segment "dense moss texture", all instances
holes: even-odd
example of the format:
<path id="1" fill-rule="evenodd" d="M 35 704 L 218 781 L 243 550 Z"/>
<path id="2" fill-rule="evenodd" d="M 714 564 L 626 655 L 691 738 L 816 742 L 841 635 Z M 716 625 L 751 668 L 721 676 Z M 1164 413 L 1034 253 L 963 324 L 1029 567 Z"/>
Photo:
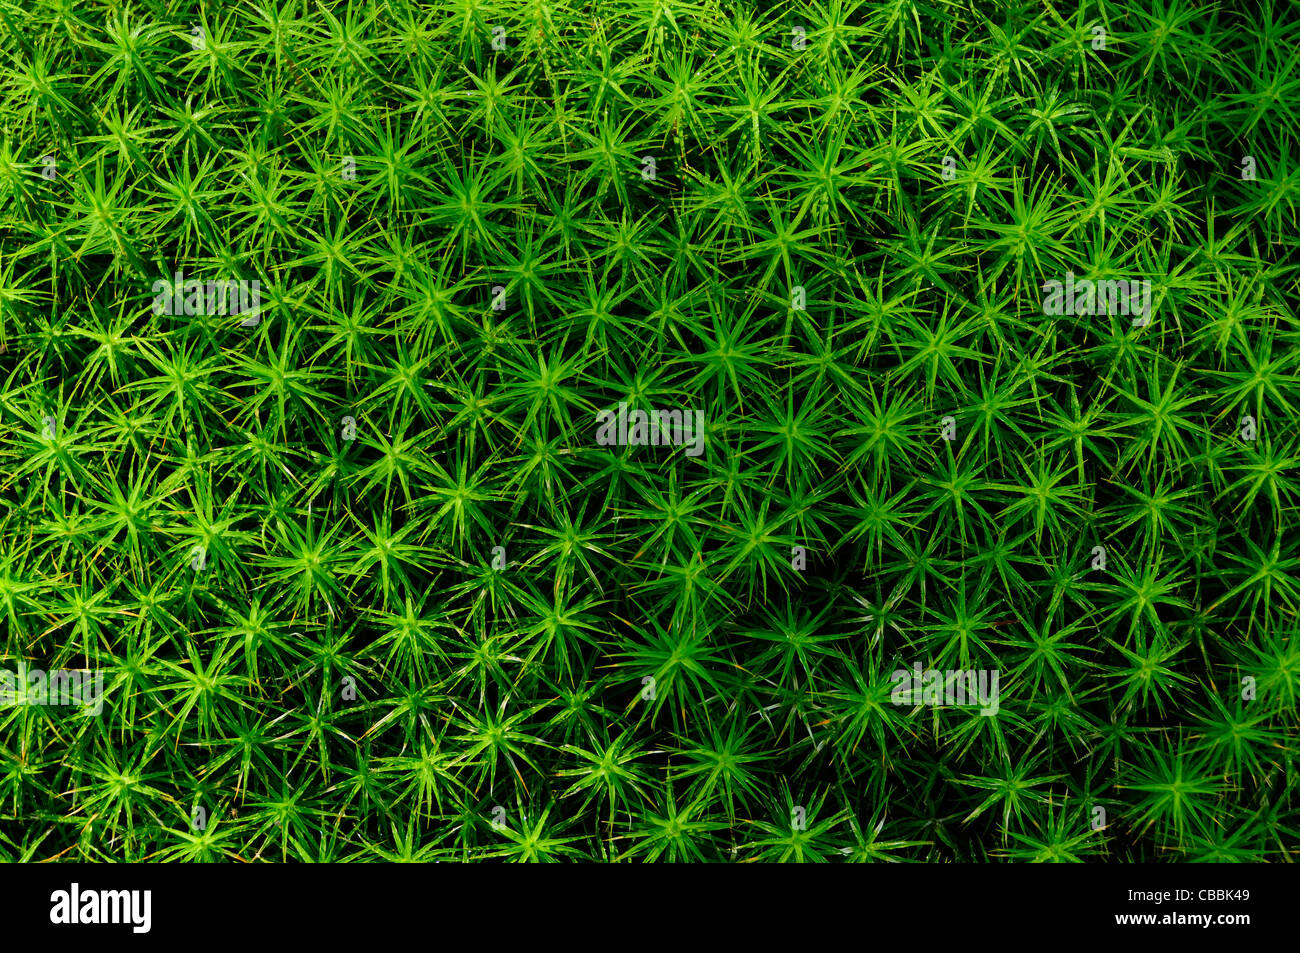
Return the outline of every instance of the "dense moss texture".
<path id="1" fill-rule="evenodd" d="M 6 671 L 87 669 L 104 674 L 102 710 L 11 703 L 0 712 L 0 856 L 25 859 L 1166 860 L 1292 860 L 1297 842 L 1298 556 L 1296 238 L 1300 23 L 1291 4 L 814 1 L 780 4 L 633 2 L 108 3 L 0 2 L 0 646 Z M 951 671 L 997 692 L 981 706 L 939 692 Z"/>

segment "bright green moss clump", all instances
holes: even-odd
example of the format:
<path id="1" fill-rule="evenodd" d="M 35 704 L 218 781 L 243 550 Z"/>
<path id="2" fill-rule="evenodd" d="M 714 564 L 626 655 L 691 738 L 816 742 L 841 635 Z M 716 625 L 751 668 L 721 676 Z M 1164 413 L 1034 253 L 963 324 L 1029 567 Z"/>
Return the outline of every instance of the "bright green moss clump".
<path id="1" fill-rule="evenodd" d="M 0 685 L 0 858 L 59 859 L 1292 860 L 1300 835 L 1296 758 L 1300 655 L 1300 349 L 1296 315 L 1300 25 L 1288 8 L 1100 2 L 1082 8 L 924 3 L 433 2 L 174 4 L 0 3 L 0 670 L 24 675 Z M 87 670 L 80 704 L 16 704 L 32 671 Z"/>

